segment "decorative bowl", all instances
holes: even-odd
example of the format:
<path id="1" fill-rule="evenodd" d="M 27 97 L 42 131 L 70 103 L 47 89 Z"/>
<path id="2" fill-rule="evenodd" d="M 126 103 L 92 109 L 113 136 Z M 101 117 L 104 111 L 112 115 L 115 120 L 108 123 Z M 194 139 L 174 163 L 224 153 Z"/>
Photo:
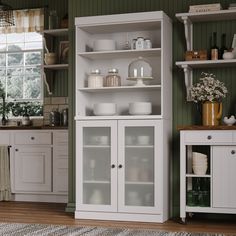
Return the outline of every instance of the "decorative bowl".
<path id="1" fill-rule="evenodd" d="M 129 106 L 129 114 L 132 115 L 150 115 L 152 112 L 152 104 L 149 102 L 133 102 L 135 103 L 130 103 Z"/>
<path id="2" fill-rule="evenodd" d="M 96 51 L 112 51 L 116 50 L 116 42 L 114 40 L 110 39 L 98 39 L 94 41 L 93 46 L 93 50 Z"/>
<path id="3" fill-rule="evenodd" d="M 106 116 L 115 115 L 117 111 L 117 108 L 115 103 L 97 103 L 95 104 L 94 105 L 94 109 L 93 111 L 95 115 L 100 116 Z"/>

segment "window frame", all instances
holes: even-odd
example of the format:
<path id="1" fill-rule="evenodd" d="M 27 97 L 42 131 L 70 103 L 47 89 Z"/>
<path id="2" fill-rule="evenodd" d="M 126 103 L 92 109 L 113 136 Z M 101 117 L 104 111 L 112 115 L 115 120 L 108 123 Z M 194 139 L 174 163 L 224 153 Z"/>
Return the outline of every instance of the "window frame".
<path id="1" fill-rule="evenodd" d="M 6 97 L 6 102 L 20 102 L 18 103 L 25 102 L 38 102 L 42 104 L 43 104 L 44 94 L 44 86 L 43 77 L 44 69 L 43 71 L 44 59 L 43 55 L 44 51 L 43 40 L 43 35 L 39 32 L 34 32 L 40 34 L 42 38 L 41 42 L 42 48 L 36 49 L 32 49 L 12 50 L 7 50 L 1 51 L 0 49 L 0 55 L 5 53 L 5 66 L 0 66 L 0 69 L 5 69 L 5 75 L 0 77 L 5 77 L 6 95 L 7 93 L 7 78 L 8 80 L 7 69 L 15 68 L 14 64 L 13 66 L 9 66 L 7 62 L 7 55 L 17 53 L 23 53 L 24 61 L 23 65 L 16 66 L 23 69 L 23 78 L 24 80 L 26 76 L 25 72 L 25 69 L 29 67 L 29 68 L 33 66 L 31 65 L 25 65 L 25 53 L 36 52 L 40 52 L 41 54 L 41 63 L 37 65 L 32 65 L 35 67 L 39 67 L 40 69 L 40 98 L 10 98 Z M 25 44 L 35 42 L 40 42 L 38 41 L 32 41 L 26 42 L 26 37 L 27 33 L 33 33 L 31 32 L 23 32 L 24 36 L 24 41 L 21 42 L 25 45 Z M 13 43 L 9 43 L 8 44 L 7 39 L 5 43 L 1 43 L 1 45 L 6 45 L 6 50 L 10 44 L 15 44 Z M 5 33 L 8 34 L 12 34 L 10 33 Z M 24 84 L 23 82 L 23 86 L 24 88 Z"/>

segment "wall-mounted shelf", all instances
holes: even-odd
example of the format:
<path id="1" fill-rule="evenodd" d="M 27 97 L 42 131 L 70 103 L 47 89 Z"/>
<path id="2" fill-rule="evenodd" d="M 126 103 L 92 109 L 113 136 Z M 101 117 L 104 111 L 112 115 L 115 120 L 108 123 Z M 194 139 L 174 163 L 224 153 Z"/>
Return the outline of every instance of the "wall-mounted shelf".
<path id="1" fill-rule="evenodd" d="M 68 64 L 54 64 L 52 65 L 45 65 L 43 66 L 45 70 L 46 69 L 55 70 L 59 70 L 68 69 Z"/>
<path id="2" fill-rule="evenodd" d="M 206 12 L 186 13 L 177 13 L 176 16 L 184 25 L 187 50 L 193 50 L 193 23 L 212 21 L 235 20 L 236 20 L 236 10 L 221 10 L 219 11 Z M 176 62 L 176 65 L 184 70 L 185 79 L 185 83 L 187 95 L 187 101 L 191 101 L 190 90 L 191 89 L 193 80 L 192 69 L 197 68 L 207 68 L 220 67 L 218 66 L 224 67 L 235 66 L 236 64 L 236 59 L 232 60 L 219 60 L 211 61 L 213 60 L 195 61 L 184 61 Z"/>
<path id="3" fill-rule="evenodd" d="M 59 37 L 68 35 L 68 28 L 64 28 L 62 29 L 56 29 L 44 30 L 43 33 L 49 35 L 56 37 Z"/>

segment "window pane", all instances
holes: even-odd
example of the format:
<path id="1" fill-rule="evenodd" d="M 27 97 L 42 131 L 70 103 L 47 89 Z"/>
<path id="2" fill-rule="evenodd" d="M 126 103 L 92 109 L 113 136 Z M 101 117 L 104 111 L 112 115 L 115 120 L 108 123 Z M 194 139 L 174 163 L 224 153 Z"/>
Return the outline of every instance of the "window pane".
<path id="1" fill-rule="evenodd" d="M 7 76 L 11 77 L 12 76 L 16 76 L 22 74 L 23 74 L 23 68 L 21 67 L 19 68 L 11 68 L 9 69 L 8 67 L 7 72 Z"/>
<path id="2" fill-rule="evenodd" d="M 9 44 L 8 47 L 8 51 L 22 51 L 24 49 L 24 45 L 22 42 L 21 44 L 19 43 L 15 44 Z"/>
<path id="3" fill-rule="evenodd" d="M 6 51 L 6 45 L 4 44 L 0 44 L 0 51 Z"/>
<path id="4" fill-rule="evenodd" d="M 42 41 L 42 35 L 38 33 L 34 32 L 29 32 L 31 33 L 26 33 L 26 37 L 25 40 L 28 44 L 28 42 L 31 42 L 40 41 L 38 42 Z"/>
<path id="5" fill-rule="evenodd" d="M 0 42 L 5 44 L 6 42 L 6 34 L 0 34 Z"/>
<path id="6" fill-rule="evenodd" d="M 41 52 L 32 52 L 28 53 L 25 53 L 25 65 L 32 65 L 41 64 Z"/>
<path id="7" fill-rule="evenodd" d="M 19 99 L 23 98 L 23 77 L 21 76 L 16 76 L 12 77 L 8 77 L 7 80 L 7 90 L 8 92 L 7 97 L 10 98 L 15 99 Z"/>
<path id="8" fill-rule="evenodd" d="M 2 84 L 2 88 L 5 89 L 6 82 L 6 78 L 4 77 L 0 77 L 0 83 Z"/>
<path id="9" fill-rule="evenodd" d="M 28 43 L 25 45 L 25 49 L 29 50 L 32 49 L 42 49 L 42 42 L 31 42 L 33 43 Z"/>
<path id="10" fill-rule="evenodd" d="M 41 79 L 40 77 L 32 76 L 26 76 L 24 82 L 24 98 L 40 99 L 41 83 Z"/>
<path id="11" fill-rule="evenodd" d="M 25 74 L 28 75 L 35 75 L 40 76 L 41 74 L 41 67 L 39 66 L 35 66 L 37 67 L 27 67 L 25 70 Z"/>
<path id="12" fill-rule="evenodd" d="M 8 66 L 23 65 L 23 53 L 10 53 L 12 54 L 8 54 Z"/>
<path id="13" fill-rule="evenodd" d="M 6 69 L 4 68 L 0 68 L 0 76 L 5 76 L 6 74 Z"/>
<path id="14" fill-rule="evenodd" d="M 0 54 L 0 66 L 6 66 L 6 54 Z"/>
<path id="15" fill-rule="evenodd" d="M 9 33 L 11 34 L 7 34 L 7 43 L 13 43 L 20 42 L 24 42 L 24 33 Z"/>

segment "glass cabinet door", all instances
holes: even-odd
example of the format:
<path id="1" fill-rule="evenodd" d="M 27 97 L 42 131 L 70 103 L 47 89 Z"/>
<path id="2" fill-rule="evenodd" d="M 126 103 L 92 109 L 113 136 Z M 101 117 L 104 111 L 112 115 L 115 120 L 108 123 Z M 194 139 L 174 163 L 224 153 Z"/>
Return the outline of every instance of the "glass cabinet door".
<path id="1" fill-rule="evenodd" d="M 78 172 L 77 185 L 79 189 L 78 194 L 79 209 L 84 209 L 88 210 L 91 208 L 92 210 L 113 211 L 116 207 L 116 196 L 117 164 L 116 158 L 117 154 L 117 133 L 116 129 L 117 125 L 116 121 L 85 121 L 87 122 L 80 121 L 77 136 L 76 143 L 80 146 L 79 151 L 76 155 L 76 162 L 78 162 Z"/>
<path id="2" fill-rule="evenodd" d="M 133 212 L 150 213 L 159 207 L 158 200 L 158 179 L 160 174 L 158 171 L 161 165 L 159 155 L 161 148 L 161 134 L 160 123 L 157 121 L 144 121 L 141 120 L 137 121 L 119 121 L 119 142 L 118 157 L 119 155 L 118 164 L 118 179 L 119 183 L 118 187 L 119 197 L 118 195 L 119 203 L 119 210 L 126 212 Z"/>

